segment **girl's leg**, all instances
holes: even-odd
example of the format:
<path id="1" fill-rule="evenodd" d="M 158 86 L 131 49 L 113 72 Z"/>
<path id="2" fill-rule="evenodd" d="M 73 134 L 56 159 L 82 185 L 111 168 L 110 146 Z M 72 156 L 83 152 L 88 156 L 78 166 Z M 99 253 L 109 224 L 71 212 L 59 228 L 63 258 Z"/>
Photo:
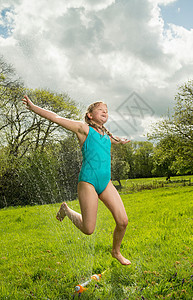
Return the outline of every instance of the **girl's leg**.
<path id="1" fill-rule="evenodd" d="M 86 182 L 79 182 L 78 185 L 78 196 L 80 205 L 81 213 L 82 214 L 80 214 L 69 208 L 65 202 L 61 205 L 60 209 L 57 214 L 56 218 L 61 221 L 62 221 L 65 216 L 67 216 L 74 224 L 74 225 L 84 233 L 88 235 L 92 234 L 94 231 L 96 223 L 97 212 L 98 206 L 98 195 L 95 190 L 94 186 Z"/>
<path id="2" fill-rule="evenodd" d="M 128 265 L 132 263 L 124 257 L 122 255 L 120 252 L 120 248 L 122 240 L 124 236 L 128 222 L 128 220 L 126 212 L 123 203 L 119 194 L 114 186 L 111 181 L 110 181 L 106 188 L 99 196 L 101 200 L 107 207 L 111 212 L 115 220 L 116 224 L 116 225 L 113 236 L 113 241 L 112 256 L 116 258 L 120 263 L 124 265 Z"/>

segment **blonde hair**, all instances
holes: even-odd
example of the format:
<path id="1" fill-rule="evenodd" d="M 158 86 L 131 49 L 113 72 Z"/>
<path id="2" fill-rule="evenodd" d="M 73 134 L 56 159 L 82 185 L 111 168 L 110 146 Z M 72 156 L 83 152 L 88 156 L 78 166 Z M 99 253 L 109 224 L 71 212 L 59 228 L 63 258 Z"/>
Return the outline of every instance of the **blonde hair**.
<path id="1" fill-rule="evenodd" d="M 98 131 L 98 129 L 102 130 L 103 134 L 105 133 L 111 137 L 113 139 L 118 142 L 121 140 L 117 137 L 115 138 L 111 132 L 103 125 L 101 126 L 103 127 L 98 126 L 97 124 L 93 123 L 91 119 L 89 118 L 88 113 L 92 113 L 94 109 L 100 105 L 101 104 L 103 104 L 107 106 L 106 103 L 105 103 L 101 101 L 97 101 L 99 102 L 95 102 L 88 106 L 87 110 L 85 114 L 85 121 L 88 125 L 97 129 Z"/>

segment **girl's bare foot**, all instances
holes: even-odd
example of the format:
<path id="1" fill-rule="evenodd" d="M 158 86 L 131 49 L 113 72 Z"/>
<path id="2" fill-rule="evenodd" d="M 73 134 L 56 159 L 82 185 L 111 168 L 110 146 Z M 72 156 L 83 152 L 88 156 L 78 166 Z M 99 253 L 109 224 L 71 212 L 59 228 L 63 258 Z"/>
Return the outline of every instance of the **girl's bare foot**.
<path id="1" fill-rule="evenodd" d="M 61 204 L 61 206 L 56 216 L 57 220 L 62 221 L 63 221 L 63 220 L 66 215 L 67 204 L 64 202 Z"/>
<path id="2" fill-rule="evenodd" d="M 122 265 L 130 265 L 131 263 L 129 260 L 122 256 L 120 252 L 118 253 L 114 251 L 112 251 L 112 257 L 116 258 Z"/>

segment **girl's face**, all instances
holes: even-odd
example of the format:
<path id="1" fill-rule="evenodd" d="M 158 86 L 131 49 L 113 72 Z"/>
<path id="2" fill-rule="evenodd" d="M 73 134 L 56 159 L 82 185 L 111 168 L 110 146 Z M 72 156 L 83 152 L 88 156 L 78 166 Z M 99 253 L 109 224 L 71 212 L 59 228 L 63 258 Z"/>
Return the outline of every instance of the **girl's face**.
<path id="1" fill-rule="evenodd" d="M 98 106 L 94 107 L 93 111 L 90 113 L 88 115 L 90 119 L 99 125 L 102 125 L 107 122 L 108 118 L 108 110 L 106 104 L 100 103 Z"/>

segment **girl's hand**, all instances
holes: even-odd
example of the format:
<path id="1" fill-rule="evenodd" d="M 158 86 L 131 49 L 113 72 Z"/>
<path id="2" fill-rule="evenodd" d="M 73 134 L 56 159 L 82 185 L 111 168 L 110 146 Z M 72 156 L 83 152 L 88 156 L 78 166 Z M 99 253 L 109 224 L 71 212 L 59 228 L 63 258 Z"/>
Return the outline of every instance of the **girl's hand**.
<path id="1" fill-rule="evenodd" d="M 27 109 L 32 110 L 32 109 L 34 105 L 30 99 L 29 99 L 27 95 L 26 94 L 22 100 L 24 105 L 25 105 Z"/>
<path id="2" fill-rule="evenodd" d="M 121 138 L 123 139 L 120 139 L 120 144 L 125 144 L 131 141 L 125 138 Z"/>
<path id="3" fill-rule="evenodd" d="M 125 138 L 120 138 L 116 136 L 114 137 L 112 137 L 111 140 L 112 144 L 125 144 L 131 141 Z"/>

